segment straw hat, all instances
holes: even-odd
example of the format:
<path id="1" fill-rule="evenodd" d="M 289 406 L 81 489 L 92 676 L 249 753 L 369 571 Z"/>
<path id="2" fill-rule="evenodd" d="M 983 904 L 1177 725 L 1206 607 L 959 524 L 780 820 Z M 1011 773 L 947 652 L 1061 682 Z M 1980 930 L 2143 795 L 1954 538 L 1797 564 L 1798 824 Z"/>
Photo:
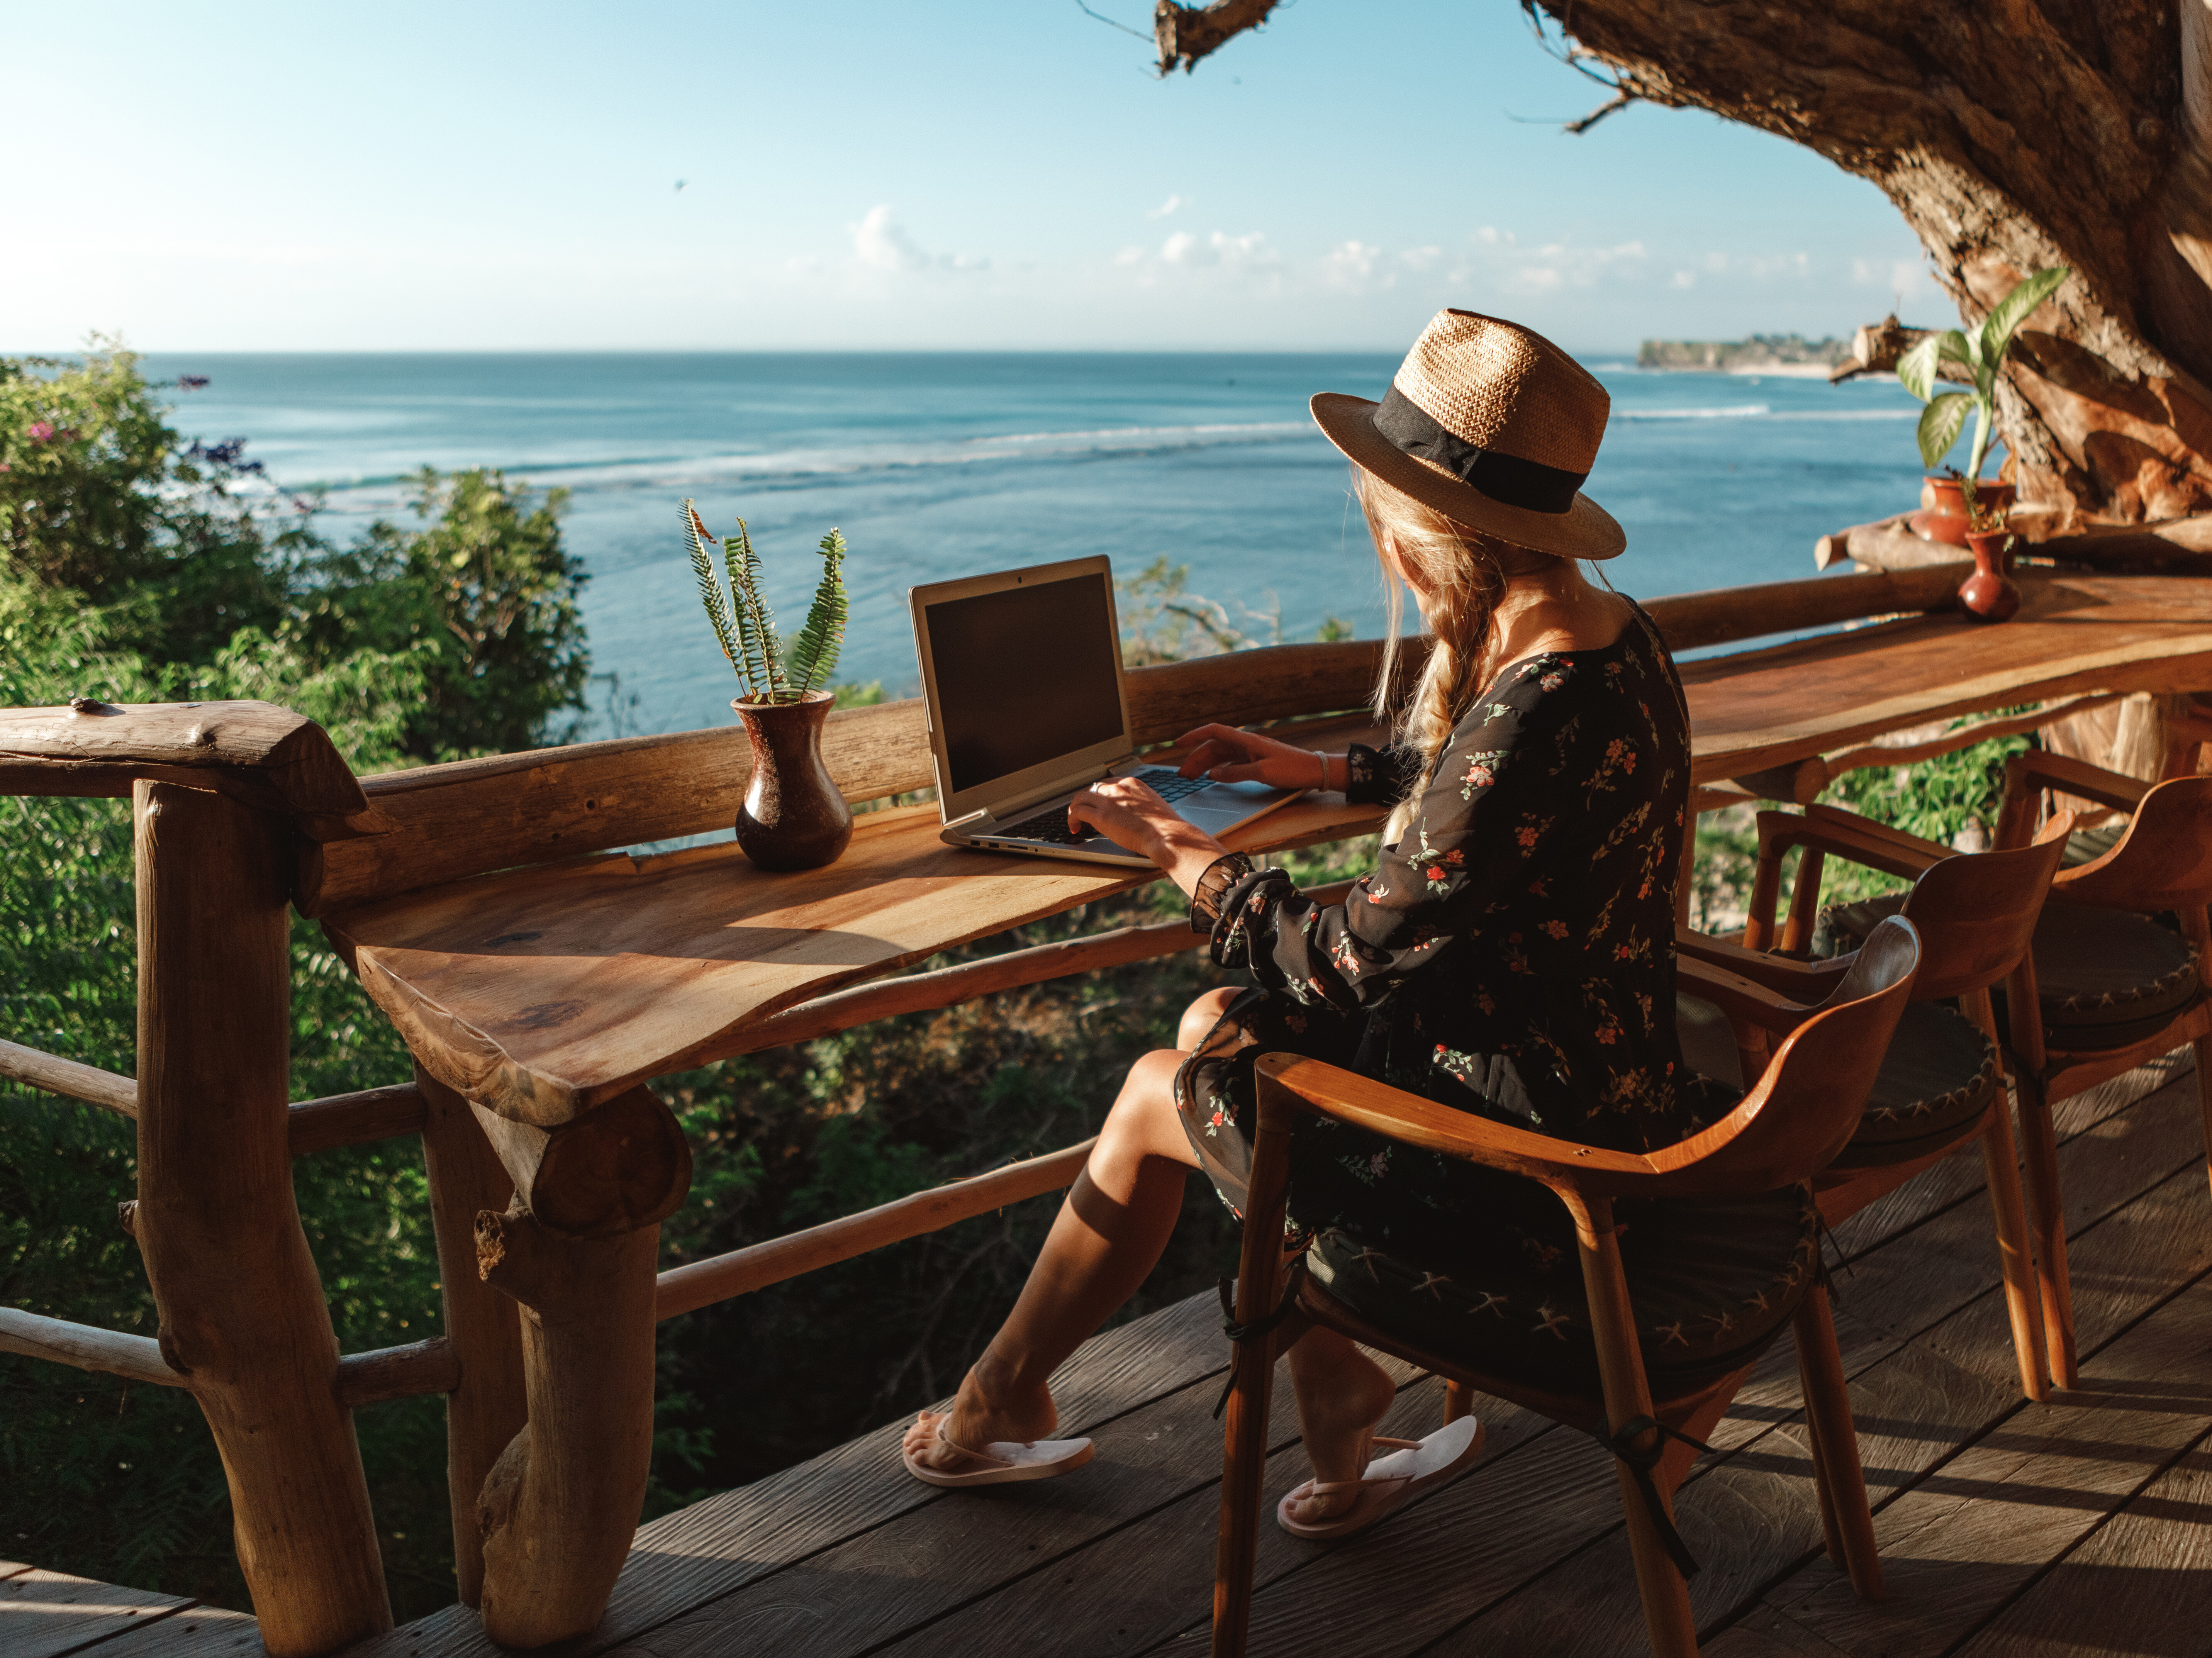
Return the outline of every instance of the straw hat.
<path id="1" fill-rule="evenodd" d="M 1595 458 L 1608 416 L 1610 398 L 1597 380 L 1550 341 L 1518 324 L 1449 308 L 1435 316 L 1402 363 L 1382 403 L 1334 392 L 1316 394 L 1310 401 L 1311 414 L 1330 440 L 1356 464 L 1455 520 L 1528 548 L 1565 557 L 1607 560 L 1625 550 L 1625 535 L 1614 519 L 1578 490 Z"/>

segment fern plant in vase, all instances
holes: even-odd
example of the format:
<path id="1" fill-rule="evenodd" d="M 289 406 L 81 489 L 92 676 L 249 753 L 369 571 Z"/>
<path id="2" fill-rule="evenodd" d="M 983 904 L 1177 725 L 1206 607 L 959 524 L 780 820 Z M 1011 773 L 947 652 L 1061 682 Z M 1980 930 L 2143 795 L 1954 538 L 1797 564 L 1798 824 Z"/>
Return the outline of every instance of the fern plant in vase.
<path id="1" fill-rule="evenodd" d="M 820 741 L 834 698 L 828 686 L 843 643 L 849 607 L 842 570 L 848 550 L 835 528 L 817 545 L 823 567 L 806 619 L 796 635 L 780 637 L 762 588 L 761 564 L 743 518 L 735 533 L 720 542 L 723 571 L 719 575 L 708 548 L 718 544 L 689 498 L 681 503 L 684 528 L 703 606 L 721 650 L 738 674 L 742 694 L 731 703 L 750 741 L 752 765 L 734 827 L 738 847 L 758 868 L 774 871 L 806 870 L 835 861 L 851 840 L 853 816 L 823 760 Z"/>

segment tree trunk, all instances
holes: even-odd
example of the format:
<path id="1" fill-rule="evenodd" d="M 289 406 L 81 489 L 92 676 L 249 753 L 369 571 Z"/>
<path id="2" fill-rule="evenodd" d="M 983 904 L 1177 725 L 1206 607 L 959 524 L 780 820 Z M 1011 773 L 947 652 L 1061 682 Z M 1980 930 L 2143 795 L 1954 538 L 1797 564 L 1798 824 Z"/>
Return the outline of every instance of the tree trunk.
<path id="1" fill-rule="evenodd" d="M 2065 264 L 2076 274 L 2017 336 L 1998 397 L 2026 531 L 2038 540 L 2099 523 L 2136 523 L 2212 510 L 2212 0 L 1519 0 L 1534 21 L 1556 22 L 1573 58 L 1608 69 L 1626 99 L 1707 110 L 1802 143 L 1881 187 L 1904 214 L 1970 325 L 2032 270 Z"/>

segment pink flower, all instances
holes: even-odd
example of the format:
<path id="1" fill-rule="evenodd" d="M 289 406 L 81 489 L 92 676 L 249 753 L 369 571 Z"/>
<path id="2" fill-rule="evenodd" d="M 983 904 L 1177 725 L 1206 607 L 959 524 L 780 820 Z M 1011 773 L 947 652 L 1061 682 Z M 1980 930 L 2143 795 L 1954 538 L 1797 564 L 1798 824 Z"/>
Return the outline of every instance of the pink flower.
<path id="1" fill-rule="evenodd" d="M 41 421 L 33 423 L 27 429 L 27 434 L 33 441 L 45 441 L 52 438 L 55 429 L 50 422 Z"/>

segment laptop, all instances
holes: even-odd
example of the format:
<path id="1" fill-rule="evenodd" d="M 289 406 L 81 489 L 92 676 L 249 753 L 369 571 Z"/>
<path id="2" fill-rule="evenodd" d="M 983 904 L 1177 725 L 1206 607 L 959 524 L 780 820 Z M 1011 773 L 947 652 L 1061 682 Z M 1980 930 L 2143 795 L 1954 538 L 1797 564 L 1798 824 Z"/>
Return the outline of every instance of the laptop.
<path id="1" fill-rule="evenodd" d="M 1138 762 L 1128 718 L 1109 561 L 1097 556 L 914 587 L 910 598 L 945 841 L 953 845 L 1146 867 L 1152 860 L 1096 833 L 1069 833 L 1065 807 L 1075 793 L 1109 775 L 1133 775 L 1148 783 L 1191 823 L 1217 835 L 1270 811 L 1304 791 L 1179 776 L 1173 768 Z"/>

